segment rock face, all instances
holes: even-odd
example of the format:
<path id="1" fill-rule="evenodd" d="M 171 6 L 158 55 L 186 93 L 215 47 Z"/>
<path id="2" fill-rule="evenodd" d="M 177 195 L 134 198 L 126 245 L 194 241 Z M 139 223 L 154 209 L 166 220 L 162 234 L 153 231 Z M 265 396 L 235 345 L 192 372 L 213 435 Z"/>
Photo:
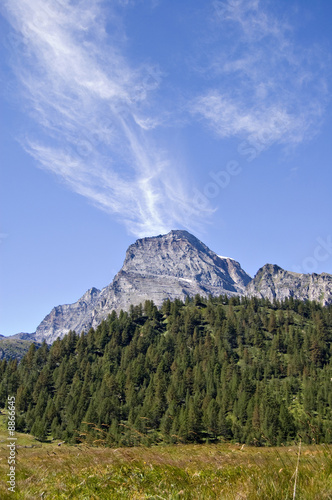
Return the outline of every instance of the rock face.
<path id="1" fill-rule="evenodd" d="M 101 290 L 92 287 L 75 304 L 56 306 L 45 318 L 38 327 L 35 334 L 31 334 L 31 339 L 51 343 L 58 337 L 62 337 L 70 330 L 74 330 L 78 333 L 86 331 L 91 327 L 95 327 L 113 311 L 128 310 L 131 305 L 137 305 L 147 300 L 153 300 L 159 307 L 165 299 L 184 298 L 198 294 L 204 296 L 226 294 L 230 296 L 238 295 L 255 296 L 263 298 L 283 300 L 287 297 L 303 300 L 315 300 L 327 305 L 332 303 L 332 276 L 325 273 L 318 275 L 300 274 L 286 271 L 275 265 L 268 264 L 261 268 L 253 279 L 242 269 L 239 263 L 230 258 L 220 257 L 195 237 L 185 231 L 172 231 L 166 235 L 140 239 L 128 248 L 123 266 L 110 285 Z"/>
<path id="2" fill-rule="evenodd" d="M 230 258 L 220 257 L 195 237 L 186 231 L 172 231 L 166 235 L 142 239 L 138 240 L 128 248 L 123 266 L 119 273 L 114 278 L 113 282 L 101 291 L 93 288 L 86 292 L 75 304 L 56 306 L 38 327 L 34 336 L 37 341 L 45 340 L 51 344 L 58 336 L 62 337 L 71 329 L 79 333 L 97 325 L 113 310 L 128 310 L 131 304 L 137 305 L 148 299 L 153 300 L 156 305 L 160 306 L 165 299 L 185 298 L 197 294 L 206 296 L 210 294 L 215 296 L 226 293 L 228 296 L 244 294 L 246 285 L 251 281 L 251 277 L 242 269 L 239 263 Z"/>
<path id="3" fill-rule="evenodd" d="M 246 296 L 254 296 L 271 300 L 275 299 L 280 300 L 291 297 L 295 299 L 316 301 L 324 305 L 332 304 L 332 275 L 325 273 L 319 274 L 301 274 L 284 270 L 277 265 L 265 264 L 257 273 L 252 281 L 247 285 L 246 292 Z"/>
<path id="4" fill-rule="evenodd" d="M 91 318 L 93 309 L 100 295 L 100 290 L 91 287 L 75 304 L 60 305 L 53 308 L 51 312 L 47 315 L 37 328 L 34 338 L 37 341 L 46 340 L 47 343 L 51 343 L 59 337 L 62 338 L 70 330 L 74 330 L 79 333 L 83 330 L 88 330 L 91 325 Z"/>

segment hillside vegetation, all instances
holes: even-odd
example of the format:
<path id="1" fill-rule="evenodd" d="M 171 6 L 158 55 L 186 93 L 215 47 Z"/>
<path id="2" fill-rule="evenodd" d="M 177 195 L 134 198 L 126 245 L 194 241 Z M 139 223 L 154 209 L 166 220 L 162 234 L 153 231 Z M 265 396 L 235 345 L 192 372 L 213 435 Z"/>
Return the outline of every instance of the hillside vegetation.
<path id="1" fill-rule="evenodd" d="M 149 300 L 142 306 L 132 307 L 129 312 L 113 313 L 95 329 L 79 336 L 72 332 L 49 347 L 45 343 L 37 350 L 33 345 L 20 362 L 3 360 L 0 364 L 0 406 L 5 407 L 7 396 L 16 395 L 17 425 L 19 432 L 29 432 L 42 442 L 53 437 L 73 444 L 81 443 L 115 447 L 159 444 L 228 442 L 260 446 L 296 443 L 301 439 L 303 443 L 332 443 L 332 368 L 331 363 L 332 307 L 322 307 L 316 303 L 287 300 L 282 303 L 253 298 L 202 298 L 197 296 L 184 302 L 178 300 L 165 302 L 160 310 Z"/>
<path id="2" fill-rule="evenodd" d="M 14 358 L 21 360 L 23 356 L 27 353 L 32 343 L 34 343 L 38 348 L 41 344 L 29 339 L 23 339 L 14 336 L 10 337 L 0 337 L 0 360 L 4 359 L 8 360 Z"/>

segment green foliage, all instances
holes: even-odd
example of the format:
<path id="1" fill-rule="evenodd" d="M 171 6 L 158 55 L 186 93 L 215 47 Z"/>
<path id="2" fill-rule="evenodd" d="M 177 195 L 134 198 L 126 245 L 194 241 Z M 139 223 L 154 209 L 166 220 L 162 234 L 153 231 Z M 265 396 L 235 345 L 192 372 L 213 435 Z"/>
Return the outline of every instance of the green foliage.
<path id="1" fill-rule="evenodd" d="M 14 358 L 20 360 L 21 360 L 28 351 L 33 342 L 32 340 L 28 339 L 22 339 L 15 337 L 4 337 L 0 339 L 0 360 L 5 359 L 9 360 Z M 34 342 L 39 347 L 41 344 Z"/>
<path id="2" fill-rule="evenodd" d="M 8 395 L 15 395 L 20 428 L 43 441 L 51 436 L 73 443 L 82 441 L 109 446 L 167 443 L 190 443 L 228 441 L 258 445 L 286 444 L 301 438 L 303 442 L 332 442 L 331 342 L 332 338 L 332 307 L 322 308 L 319 304 L 311 302 L 304 303 L 290 299 L 280 303 L 258 298 L 196 297 L 183 303 L 179 300 L 165 302 L 160 311 L 151 300 L 118 315 L 114 312 L 95 329 L 79 336 L 73 331 L 49 347 L 44 343 L 38 350 L 32 345 L 20 363 L 14 360 L 0 362 L 0 407 L 5 406 Z"/>

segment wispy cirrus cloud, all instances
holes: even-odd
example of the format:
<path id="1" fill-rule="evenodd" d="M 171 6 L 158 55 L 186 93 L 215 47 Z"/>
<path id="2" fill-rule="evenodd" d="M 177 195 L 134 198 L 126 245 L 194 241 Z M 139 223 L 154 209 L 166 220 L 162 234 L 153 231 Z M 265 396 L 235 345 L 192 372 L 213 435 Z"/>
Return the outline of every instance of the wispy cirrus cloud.
<path id="1" fill-rule="evenodd" d="M 134 64 L 125 57 L 127 40 L 122 19 L 116 8 L 133 8 L 142 1 L 66 0 L 4 0 L 2 9 L 15 34 L 12 38 L 12 64 L 24 93 L 24 104 L 38 125 L 34 135 L 22 138 L 21 143 L 41 167 L 53 173 L 72 190 L 82 195 L 99 208 L 117 217 L 136 236 L 156 234 L 181 225 L 190 230 L 199 230 L 213 210 L 209 206 L 197 208 L 189 192 L 196 173 L 189 177 L 174 155 L 164 148 L 168 141 L 162 133 L 166 126 L 184 127 L 194 119 L 203 120 L 220 138 L 243 137 L 267 147 L 272 143 L 297 144 L 314 133 L 324 112 L 327 98 L 326 60 L 317 47 L 297 46 L 293 39 L 290 24 L 272 14 L 268 3 L 257 0 L 220 0 L 211 2 L 214 33 L 204 51 L 205 62 L 196 73 L 192 66 L 186 67 L 178 54 L 177 65 L 169 64 L 164 71 L 158 65 L 138 61 Z M 183 80 L 170 76 L 168 89 L 164 82 L 167 70 L 185 76 Z M 163 108 L 157 100 L 163 95 L 168 102 Z M 188 48 L 187 53 L 193 54 L 197 47 L 196 43 Z M 152 7 L 159 3 L 151 1 Z"/>
<path id="2" fill-rule="evenodd" d="M 310 46 L 306 48 L 295 43 L 291 27 L 286 20 L 273 16 L 270 3 L 259 0 L 222 0 L 213 2 L 213 21 L 215 30 L 219 33 L 219 44 L 211 45 L 206 64 L 199 69 L 206 77 L 209 87 L 193 100 L 190 105 L 190 112 L 204 119 L 219 137 L 224 138 L 235 136 L 263 142 L 267 146 L 275 142 L 283 144 L 297 144 L 314 134 L 325 110 L 327 99 L 327 72 L 328 60 L 318 47 Z"/>
<path id="3" fill-rule="evenodd" d="M 14 68 L 24 91 L 24 95 L 31 114 L 40 127 L 36 137 L 23 138 L 22 144 L 35 159 L 41 167 L 55 174 L 71 189 L 88 199 L 99 208 L 117 216 L 133 234 L 139 236 L 164 232 L 180 224 L 192 229 L 201 215 L 190 208 L 185 187 L 174 166 L 174 162 L 165 151 L 159 149 L 147 132 L 160 125 L 160 120 L 144 112 L 144 104 L 161 83 L 162 75 L 158 68 L 144 64 L 133 67 L 123 56 L 122 46 L 126 39 L 115 10 L 104 2 L 83 0 L 74 3 L 67 0 L 12 0 L 5 2 L 4 14 L 16 32 L 15 41 L 20 43 L 20 50 L 13 50 Z M 107 30 L 103 19 L 107 19 Z"/>

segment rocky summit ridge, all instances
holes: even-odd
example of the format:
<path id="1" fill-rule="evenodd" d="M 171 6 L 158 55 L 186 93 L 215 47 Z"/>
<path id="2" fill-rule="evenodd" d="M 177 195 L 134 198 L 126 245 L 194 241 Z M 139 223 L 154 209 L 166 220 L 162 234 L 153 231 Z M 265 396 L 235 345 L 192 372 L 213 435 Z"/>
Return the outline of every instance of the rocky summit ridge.
<path id="1" fill-rule="evenodd" d="M 226 294 L 230 296 L 244 293 L 246 285 L 251 281 L 251 277 L 242 269 L 239 263 L 229 258 L 221 258 L 194 236 L 187 232 L 178 230 L 161 236 L 143 238 L 138 240 L 128 248 L 123 266 L 114 278 L 112 283 L 100 291 L 94 288 L 90 289 L 75 304 L 56 306 L 45 318 L 38 327 L 34 336 L 37 341 L 45 340 L 51 344 L 58 336 L 62 337 L 71 329 L 79 333 L 97 325 L 113 311 L 128 310 L 131 305 L 137 305 L 147 300 L 152 300 L 156 305 L 160 306 L 166 298 L 171 300 L 178 298 L 183 300 L 188 296 L 199 294 L 204 296 Z"/>
<path id="2" fill-rule="evenodd" d="M 326 273 L 318 274 L 303 274 L 287 271 L 276 265 L 266 264 L 257 273 L 252 281 L 246 286 L 246 295 L 269 299 L 270 301 L 277 300 L 281 301 L 287 298 L 292 297 L 303 301 L 308 300 L 320 302 L 324 306 L 332 303 L 332 275 Z"/>
<path id="3" fill-rule="evenodd" d="M 203 296 L 227 294 L 229 296 L 243 295 L 282 300 L 287 297 L 304 300 L 315 300 L 327 305 L 332 303 L 332 276 L 325 273 L 306 275 L 286 271 L 275 265 L 267 264 L 261 268 L 253 279 L 243 270 L 238 262 L 230 258 L 219 256 L 193 235 L 184 230 L 172 230 L 168 234 L 140 239 L 128 247 L 123 266 L 111 283 L 101 290 L 92 287 L 74 304 L 61 305 L 53 308 L 30 337 L 39 342 L 43 340 L 50 343 L 72 330 L 80 333 L 96 326 L 113 311 L 128 310 L 131 305 L 137 305 L 147 300 L 151 300 L 160 307 L 164 300 L 179 298 L 183 300 L 188 296 L 199 294 Z"/>

